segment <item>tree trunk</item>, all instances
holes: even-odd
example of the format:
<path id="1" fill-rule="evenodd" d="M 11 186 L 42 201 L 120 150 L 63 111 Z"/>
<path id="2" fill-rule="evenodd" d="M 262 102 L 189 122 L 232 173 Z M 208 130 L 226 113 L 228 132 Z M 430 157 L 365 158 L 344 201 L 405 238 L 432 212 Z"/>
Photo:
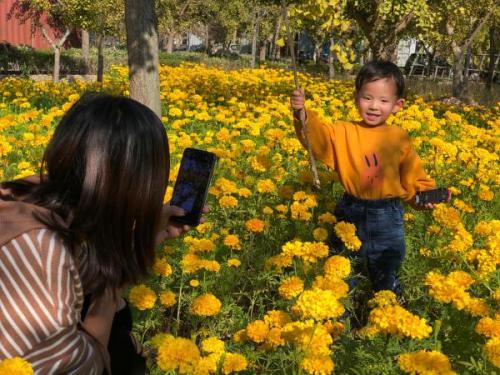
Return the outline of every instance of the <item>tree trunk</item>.
<path id="1" fill-rule="evenodd" d="M 99 82 L 103 82 L 104 63 L 103 44 L 104 38 L 103 34 L 98 36 L 97 45 L 98 52 L 97 65 L 97 81 Z"/>
<path id="2" fill-rule="evenodd" d="M 166 52 L 170 54 L 171 53 L 173 52 L 174 46 L 175 33 L 173 31 L 169 31 L 167 35 L 167 41 Z"/>
<path id="3" fill-rule="evenodd" d="M 258 19 L 256 18 L 254 21 L 253 25 L 252 34 L 252 41 L 251 60 L 251 68 L 255 68 L 256 62 L 256 58 L 257 42 L 259 31 Z"/>
<path id="4" fill-rule="evenodd" d="M 489 29 L 489 61 L 487 81 L 487 88 L 491 91 L 494 78 L 494 74 L 496 66 L 496 56 L 498 52 L 498 31 L 496 25 L 492 25 Z"/>
<path id="5" fill-rule="evenodd" d="M 155 12 L 155 4 L 154 0 L 125 0 L 125 17 L 130 85 L 130 96 L 134 99 L 151 108 L 160 118 L 161 112 L 159 70 L 158 40 L 157 23 Z"/>
<path id="6" fill-rule="evenodd" d="M 322 44 L 320 43 L 315 43 L 314 48 L 314 54 L 313 59 L 316 65 L 319 65 L 320 63 L 320 56 Z"/>
<path id="7" fill-rule="evenodd" d="M 372 56 L 373 60 L 385 60 L 390 61 L 395 63 L 397 59 L 397 49 L 399 40 L 395 42 L 388 44 L 384 43 L 384 41 L 379 41 L 370 44 L 370 48 L 372 52 Z"/>
<path id="8" fill-rule="evenodd" d="M 259 61 L 261 62 L 266 60 L 267 48 L 267 40 L 264 40 L 261 45 L 260 47 L 259 56 Z"/>
<path id="9" fill-rule="evenodd" d="M 276 60 L 278 52 L 279 52 L 279 48 L 276 44 L 279 36 L 279 32 L 281 27 L 281 22 L 282 18 L 280 12 L 280 14 L 277 18 L 273 35 L 271 43 L 271 49 L 270 53 L 273 60 Z"/>
<path id="10" fill-rule="evenodd" d="M 82 47 L 81 45 L 82 53 L 82 74 L 88 74 L 89 66 L 89 53 L 90 47 L 89 34 L 87 30 L 82 30 L 81 34 L 82 42 Z"/>
<path id="11" fill-rule="evenodd" d="M 329 79 L 331 80 L 334 78 L 335 74 L 335 68 L 333 62 L 333 54 L 331 50 L 331 46 L 332 47 L 334 43 L 334 39 L 332 38 L 330 38 L 330 46 L 328 54 L 328 61 L 329 75 Z"/>
<path id="12" fill-rule="evenodd" d="M 452 95 L 457 98 L 464 99 L 467 86 L 467 80 L 464 74 L 465 53 L 456 46 L 456 51 L 454 51 L 453 73 L 452 88 Z"/>
<path id="13" fill-rule="evenodd" d="M 60 74 L 60 57 L 61 49 L 66 40 L 70 34 L 70 30 L 66 29 L 65 33 L 59 41 L 54 41 L 48 34 L 44 27 L 42 25 L 41 30 L 42 34 L 49 43 L 54 51 L 54 57 L 53 80 L 54 82 L 58 82 Z"/>
<path id="14" fill-rule="evenodd" d="M 210 27 L 208 23 L 206 26 L 205 24 L 205 43 L 206 53 L 210 55 Z"/>
<path id="15" fill-rule="evenodd" d="M 57 83 L 58 81 L 59 83 L 60 75 L 60 61 L 61 47 L 57 46 L 54 49 L 54 61 L 53 78 L 53 82 Z"/>

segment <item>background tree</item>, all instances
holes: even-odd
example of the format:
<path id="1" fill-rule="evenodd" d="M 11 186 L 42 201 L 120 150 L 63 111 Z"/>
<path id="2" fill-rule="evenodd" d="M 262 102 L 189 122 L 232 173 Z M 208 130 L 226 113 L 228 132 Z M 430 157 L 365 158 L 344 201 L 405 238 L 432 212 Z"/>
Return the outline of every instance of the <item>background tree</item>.
<path id="1" fill-rule="evenodd" d="M 74 3 L 70 1 L 56 0 L 16 0 L 13 4 L 9 12 L 9 17 L 14 16 L 22 22 L 31 22 L 34 29 L 39 29 L 46 40 L 47 40 L 54 52 L 53 82 L 58 82 L 60 75 L 60 58 L 61 50 L 68 37 L 80 18 L 79 9 L 74 8 Z M 45 27 L 41 20 L 46 19 L 47 23 L 53 31 L 53 33 Z"/>
<path id="2" fill-rule="evenodd" d="M 494 19 L 500 15 L 499 4 L 497 0 L 483 0 L 480 7 L 475 0 L 429 0 L 432 17 L 431 27 L 423 38 L 431 44 L 436 44 L 440 45 L 451 54 L 453 63 L 452 71 L 453 75 L 452 92 L 452 96 L 456 97 L 460 99 L 465 99 L 467 92 L 468 77 L 465 73 L 466 55 L 471 48 L 473 43 L 480 34 Z"/>
<path id="3" fill-rule="evenodd" d="M 429 17 L 429 7 L 426 0 L 346 0 L 346 10 L 348 15 L 355 20 L 368 42 L 372 55 L 372 59 L 385 59 L 395 62 L 397 46 L 402 37 L 407 33 L 412 23 L 422 25 L 426 22 Z"/>
<path id="4" fill-rule="evenodd" d="M 72 23 L 85 30 L 82 33 L 82 53 L 84 44 L 83 37 L 84 33 L 91 33 L 96 36 L 97 52 L 97 81 L 102 82 L 104 67 L 104 38 L 107 36 L 118 36 L 123 32 L 124 18 L 124 2 L 121 0 L 67 0 L 67 3 L 74 9 L 75 13 L 79 15 L 79 19 Z"/>
<path id="5" fill-rule="evenodd" d="M 333 62 L 334 57 L 344 69 L 348 70 L 352 68 L 352 63 L 355 57 L 352 47 L 352 41 L 350 37 L 350 29 L 351 23 L 347 18 L 345 14 L 345 6 L 343 2 L 339 1 L 317 0 L 305 0 L 293 6 L 290 12 L 291 17 L 294 18 L 298 28 L 306 31 L 313 38 L 315 47 L 314 56 L 315 61 L 319 63 L 321 49 L 325 43 L 329 45 L 329 75 L 331 79 L 334 74 L 334 68 Z"/>
<path id="6" fill-rule="evenodd" d="M 172 53 L 173 51 L 175 38 L 180 34 L 189 30 L 194 26 L 197 21 L 196 13 L 197 7 L 201 6 L 202 1 L 198 0 L 157 0 L 156 3 L 157 8 L 158 26 L 160 41 L 168 53 Z"/>
<path id="7" fill-rule="evenodd" d="M 130 88 L 130 96 L 134 99 L 144 104 L 150 108 L 160 117 L 161 113 L 159 70 L 158 39 L 157 24 L 155 9 L 155 4 L 153 0 L 125 0 L 125 17 L 127 42 Z"/>

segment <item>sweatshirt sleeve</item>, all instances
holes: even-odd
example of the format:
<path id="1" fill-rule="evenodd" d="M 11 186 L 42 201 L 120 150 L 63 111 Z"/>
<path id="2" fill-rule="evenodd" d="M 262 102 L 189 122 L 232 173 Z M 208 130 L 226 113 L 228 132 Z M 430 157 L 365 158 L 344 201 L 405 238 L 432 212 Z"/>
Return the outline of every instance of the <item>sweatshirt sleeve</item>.
<path id="1" fill-rule="evenodd" d="M 0 258 L 0 306 L 0 328 L 5 334 L 0 336 L 0 359 L 16 356 L 21 356 L 31 363 L 35 373 L 58 373 L 101 374 L 107 362 L 106 354 L 94 339 L 79 329 L 80 315 L 83 299 L 83 293 L 79 276 L 71 255 L 57 234 L 49 230 L 41 229 L 24 233 L 3 246 Z"/>
<path id="2" fill-rule="evenodd" d="M 335 158 L 334 139 L 334 135 L 332 125 L 321 120 L 316 112 L 311 110 L 307 110 L 306 124 L 308 132 L 308 136 L 312 149 L 314 157 L 322 162 L 332 169 L 335 169 L 336 162 Z"/>
<path id="3" fill-rule="evenodd" d="M 435 180 L 429 177 L 428 176 L 423 168 L 422 162 L 415 150 L 411 142 L 409 135 L 406 132 L 403 139 L 402 155 L 400 165 L 400 173 L 401 185 L 407 192 L 404 198 L 407 201 L 412 199 L 418 191 L 423 191 L 432 189 L 436 187 Z"/>

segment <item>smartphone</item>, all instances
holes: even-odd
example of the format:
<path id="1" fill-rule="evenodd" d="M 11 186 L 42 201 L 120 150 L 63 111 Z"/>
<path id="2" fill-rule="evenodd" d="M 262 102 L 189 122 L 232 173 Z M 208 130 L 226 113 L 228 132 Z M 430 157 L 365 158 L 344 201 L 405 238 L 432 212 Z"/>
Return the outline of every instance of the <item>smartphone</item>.
<path id="1" fill-rule="evenodd" d="M 435 203 L 439 203 L 448 202 L 451 197 L 451 191 L 446 188 L 436 188 L 438 189 L 429 190 L 425 191 L 417 192 L 415 196 L 415 200 L 416 204 L 423 205 L 430 203 L 434 204 Z"/>
<path id="2" fill-rule="evenodd" d="M 192 148 L 186 148 L 183 153 L 179 171 L 175 184 L 172 197 L 170 204 L 182 208 L 186 211 L 186 215 L 181 217 L 179 216 L 171 217 L 171 221 L 192 226 L 198 225 L 201 217 L 203 208 L 206 202 L 208 190 L 211 182 L 217 159 L 216 155 L 210 152 Z"/>

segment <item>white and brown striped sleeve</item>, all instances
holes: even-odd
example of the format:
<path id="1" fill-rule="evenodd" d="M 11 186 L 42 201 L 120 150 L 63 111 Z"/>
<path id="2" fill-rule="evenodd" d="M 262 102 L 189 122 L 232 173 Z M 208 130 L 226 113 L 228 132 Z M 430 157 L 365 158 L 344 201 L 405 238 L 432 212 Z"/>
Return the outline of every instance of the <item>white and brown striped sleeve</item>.
<path id="1" fill-rule="evenodd" d="M 101 374 L 103 370 L 103 360 L 96 342 L 78 328 L 83 300 L 83 293 L 80 278 L 70 253 L 56 233 L 42 228 L 22 234 L 0 248 L 0 332 L 0 360 L 8 357 L 20 356 L 31 362 L 36 374 Z"/>

